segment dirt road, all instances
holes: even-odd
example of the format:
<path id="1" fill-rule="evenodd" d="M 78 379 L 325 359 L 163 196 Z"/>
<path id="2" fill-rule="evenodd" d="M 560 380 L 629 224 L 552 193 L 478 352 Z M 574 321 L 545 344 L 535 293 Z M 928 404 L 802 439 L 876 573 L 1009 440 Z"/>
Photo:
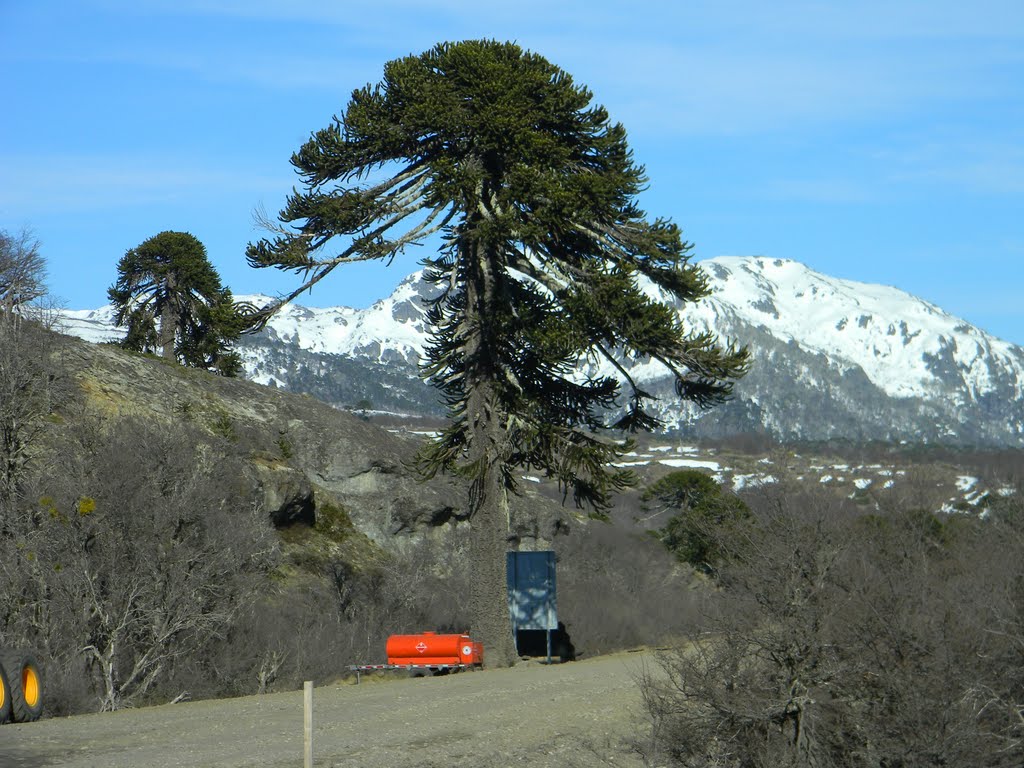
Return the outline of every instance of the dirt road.
<path id="1" fill-rule="evenodd" d="M 354 680 L 314 689 L 314 753 L 316 766 L 373 768 L 470 766 L 488 768 L 522 765 L 534 767 L 641 766 L 643 762 L 631 751 L 630 742 L 643 739 L 649 728 L 644 723 L 636 677 L 652 660 L 646 653 L 626 653 L 559 665 L 526 662 L 510 669 L 413 679 L 403 677 L 354 685 Z M 0 767 L 5 768 L 294 768 L 303 766 L 303 693 L 297 692 L 180 704 L 0 727 Z"/>

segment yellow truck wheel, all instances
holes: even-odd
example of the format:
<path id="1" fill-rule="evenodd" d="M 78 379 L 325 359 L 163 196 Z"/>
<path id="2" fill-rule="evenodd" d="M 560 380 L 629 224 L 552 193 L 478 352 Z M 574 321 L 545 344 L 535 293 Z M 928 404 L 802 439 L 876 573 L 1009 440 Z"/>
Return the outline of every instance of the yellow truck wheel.
<path id="1" fill-rule="evenodd" d="M 0 662 L 0 725 L 9 721 L 11 716 L 11 698 L 8 681 L 2 665 Z"/>
<path id="2" fill-rule="evenodd" d="M 33 654 L 25 651 L 5 651 L 0 656 L 0 663 L 9 701 L 10 718 L 15 722 L 22 723 L 38 720 L 42 713 L 44 700 L 42 678 L 39 666 Z"/>

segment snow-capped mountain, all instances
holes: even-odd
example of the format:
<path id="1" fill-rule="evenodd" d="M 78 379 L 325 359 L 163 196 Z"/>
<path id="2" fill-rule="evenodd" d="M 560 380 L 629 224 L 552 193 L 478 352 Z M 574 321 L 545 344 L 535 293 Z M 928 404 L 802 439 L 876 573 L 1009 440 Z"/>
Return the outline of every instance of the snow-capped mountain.
<path id="1" fill-rule="evenodd" d="M 701 262 L 714 292 L 699 304 L 679 307 L 681 321 L 693 331 L 709 330 L 752 348 L 752 371 L 736 385 L 734 401 L 702 414 L 680 406 L 671 396 L 671 383 L 656 364 L 640 363 L 631 374 L 664 395 L 660 414 L 671 429 L 694 434 L 718 435 L 756 431 L 784 439 L 908 440 L 983 445 L 1024 446 L 1024 348 L 997 339 L 935 306 L 897 289 L 828 277 L 794 261 L 756 257 L 719 257 Z M 340 307 L 316 309 L 291 304 L 274 317 L 262 334 L 244 339 L 240 347 L 248 378 L 273 386 L 307 392 L 340 406 L 368 401 L 379 409 L 439 413 L 435 395 L 418 379 L 416 364 L 427 337 L 423 301 L 429 288 L 415 273 L 401 283 L 392 295 L 363 310 Z M 67 332 L 96 342 L 120 337 L 111 324 L 112 312 L 108 308 L 64 313 Z M 240 297 L 260 304 L 266 297 Z"/>
<path id="2" fill-rule="evenodd" d="M 686 313 L 693 320 L 718 330 L 730 321 L 762 328 L 783 342 L 794 342 L 806 350 L 860 367 L 871 382 L 893 398 L 928 397 L 947 392 L 951 372 L 964 399 L 959 405 L 984 398 L 998 387 L 1001 374 L 1013 373 L 1012 395 L 1019 399 L 1024 393 L 1022 348 L 994 338 L 933 305 L 894 288 L 826 277 L 794 261 L 724 257 L 704 262 L 715 290 L 712 299 Z"/>
<path id="3" fill-rule="evenodd" d="M 1024 348 L 1002 341 L 931 304 L 894 288 L 832 278 L 793 261 L 755 257 L 721 257 L 702 262 L 714 292 L 709 299 L 683 311 L 684 321 L 749 344 L 755 357 L 751 373 L 736 386 L 736 402 L 703 418 L 706 428 L 731 430 L 731 420 L 745 416 L 773 435 L 789 439 L 922 440 L 968 444 L 1024 445 Z"/>

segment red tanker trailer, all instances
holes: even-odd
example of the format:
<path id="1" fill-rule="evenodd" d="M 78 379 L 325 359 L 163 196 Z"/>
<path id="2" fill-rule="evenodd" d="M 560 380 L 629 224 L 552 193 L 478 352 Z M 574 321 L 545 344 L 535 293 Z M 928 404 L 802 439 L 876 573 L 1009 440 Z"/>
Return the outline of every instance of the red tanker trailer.
<path id="1" fill-rule="evenodd" d="M 483 645 L 464 634 L 439 634 L 432 632 L 424 632 L 419 634 L 390 636 L 386 643 L 387 664 L 350 666 L 350 670 L 356 672 L 358 683 L 360 672 L 393 669 L 405 669 L 415 674 L 452 672 L 481 666 L 483 662 Z"/>
<path id="2" fill-rule="evenodd" d="M 450 666 L 454 665 L 469 666 L 482 664 L 483 656 L 482 644 L 472 641 L 468 635 L 445 634 L 437 634 L 433 632 L 424 632 L 416 635 L 393 635 L 388 638 L 386 645 L 386 654 L 389 665 Z"/>

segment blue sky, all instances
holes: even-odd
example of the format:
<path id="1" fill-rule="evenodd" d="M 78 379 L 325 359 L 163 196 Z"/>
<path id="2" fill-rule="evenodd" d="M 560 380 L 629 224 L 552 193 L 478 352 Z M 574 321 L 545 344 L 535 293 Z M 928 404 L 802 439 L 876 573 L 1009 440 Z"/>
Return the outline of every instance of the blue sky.
<path id="1" fill-rule="evenodd" d="M 506 38 L 545 56 L 585 84 L 627 130 L 636 157 L 652 179 L 641 206 L 679 222 L 698 259 L 722 255 L 759 255 L 795 259 L 829 275 L 891 285 L 920 296 L 1002 338 L 1024 345 L 1024 1 L 864 0 L 855 3 L 730 0 L 711 2 L 519 2 L 378 0 L 372 3 L 289 0 L 90 0 L 0 0 L 0 75 L 6 104 L 0 124 L 0 229 L 33 228 L 49 263 L 51 291 L 70 309 L 103 305 L 122 253 L 163 229 L 189 231 L 203 241 L 222 278 L 237 293 L 278 293 L 295 285 L 291 276 L 247 267 L 243 249 L 261 234 L 253 226 L 254 209 L 276 213 L 296 180 L 287 159 L 309 135 L 343 110 L 352 89 L 379 80 L 384 62 L 451 39 Z M 301 301 L 311 305 L 368 306 L 418 265 L 411 259 L 388 268 L 360 264 L 337 271 Z"/>

